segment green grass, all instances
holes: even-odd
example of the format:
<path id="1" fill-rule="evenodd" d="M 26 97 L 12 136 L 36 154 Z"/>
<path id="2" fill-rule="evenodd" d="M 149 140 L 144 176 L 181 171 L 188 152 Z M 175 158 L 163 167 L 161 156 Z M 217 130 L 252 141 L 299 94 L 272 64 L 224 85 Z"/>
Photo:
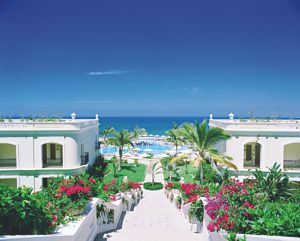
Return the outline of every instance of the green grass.
<path id="1" fill-rule="evenodd" d="M 178 166 L 179 170 L 179 178 L 172 178 L 172 182 L 176 182 L 180 180 L 180 177 L 184 177 L 185 182 L 189 182 L 192 183 L 194 182 L 193 178 L 199 171 L 200 170 L 194 167 L 190 164 L 187 166 L 187 171 L 188 171 L 187 175 L 186 172 L 185 165 L 181 166 Z M 169 171 L 165 170 L 162 172 L 164 173 L 164 177 L 165 181 L 169 181 Z"/>
<path id="2" fill-rule="evenodd" d="M 125 175 L 126 176 L 127 176 L 130 181 L 139 182 L 143 182 L 145 178 L 146 170 L 147 169 L 146 165 L 142 164 L 135 165 L 137 164 L 122 163 L 121 165 L 121 169 L 117 174 L 116 179 L 122 181 Z M 109 174 L 104 177 L 103 182 L 106 183 L 107 183 L 114 179 L 113 175 L 112 174 L 112 164 L 110 161 L 108 164 Z"/>
<path id="3" fill-rule="evenodd" d="M 144 188 L 144 189 L 149 190 L 154 190 L 152 191 L 157 190 L 161 190 L 163 188 L 163 184 L 159 182 L 154 182 L 152 185 L 152 182 L 147 182 L 143 184 Z"/>

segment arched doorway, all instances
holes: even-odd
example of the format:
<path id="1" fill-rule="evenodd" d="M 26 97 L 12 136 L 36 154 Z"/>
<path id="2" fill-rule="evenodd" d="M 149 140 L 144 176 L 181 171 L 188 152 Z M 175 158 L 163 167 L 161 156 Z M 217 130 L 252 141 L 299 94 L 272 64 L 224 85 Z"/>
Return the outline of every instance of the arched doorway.
<path id="1" fill-rule="evenodd" d="M 16 157 L 16 145 L 4 143 L 0 143 L 0 167 L 3 168 L 16 168 L 17 164 Z"/>
<path id="2" fill-rule="evenodd" d="M 284 157 L 283 168 L 287 170 L 295 170 L 300 169 L 300 143 L 292 143 L 284 146 Z"/>
<path id="3" fill-rule="evenodd" d="M 249 142 L 244 145 L 244 168 L 250 169 L 253 168 L 260 168 L 261 154 L 261 144 L 260 144 L 256 142 Z"/>
<path id="4" fill-rule="evenodd" d="M 47 143 L 43 145 L 42 146 L 42 154 L 43 168 L 48 167 L 62 167 L 63 165 L 63 147 L 61 144 L 53 143 Z"/>

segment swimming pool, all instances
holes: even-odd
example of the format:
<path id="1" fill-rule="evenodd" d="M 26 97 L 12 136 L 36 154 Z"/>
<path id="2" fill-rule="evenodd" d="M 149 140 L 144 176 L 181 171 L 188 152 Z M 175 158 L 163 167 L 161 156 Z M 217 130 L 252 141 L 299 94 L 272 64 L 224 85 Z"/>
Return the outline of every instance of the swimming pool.
<path id="1" fill-rule="evenodd" d="M 155 155 L 164 153 L 168 150 L 170 150 L 173 148 L 172 146 L 156 144 L 151 144 L 153 145 L 135 145 L 134 148 L 131 148 L 131 152 L 133 151 L 136 153 L 141 153 L 139 154 L 146 153 L 150 153 Z M 108 146 L 100 149 L 100 153 L 105 154 L 111 154 L 109 155 L 117 154 L 118 152 L 118 148 L 113 146 Z M 124 153 L 128 152 L 129 151 L 128 148 L 124 148 Z"/>

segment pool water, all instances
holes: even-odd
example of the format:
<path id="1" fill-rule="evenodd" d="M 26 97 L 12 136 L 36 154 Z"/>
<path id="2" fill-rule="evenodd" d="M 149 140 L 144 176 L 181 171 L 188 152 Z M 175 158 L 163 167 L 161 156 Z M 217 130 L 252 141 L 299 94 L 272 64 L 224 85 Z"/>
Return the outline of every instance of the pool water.
<path id="1" fill-rule="evenodd" d="M 172 149 L 172 146 L 164 145 L 155 144 L 151 145 L 135 145 L 134 149 L 137 148 L 141 150 L 135 151 L 137 153 L 150 153 L 155 155 L 164 153 L 168 150 Z M 118 153 L 118 149 L 117 147 L 109 146 L 107 147 L 101 148 L 100 151 L 103 154 L 116 154 Z M 124 148 L 124 150 L 123 152 L 125 153 L 129 151 L 128 148 Z M 133 151 L 131 148 L 131 152 Z"/>

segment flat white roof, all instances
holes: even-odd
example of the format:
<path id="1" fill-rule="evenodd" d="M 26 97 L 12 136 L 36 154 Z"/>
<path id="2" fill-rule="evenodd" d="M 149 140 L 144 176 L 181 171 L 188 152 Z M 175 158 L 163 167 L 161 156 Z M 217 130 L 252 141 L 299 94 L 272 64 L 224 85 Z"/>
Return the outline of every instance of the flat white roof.
<path id="1" fill-rule="evenodd" d="M 6 119 L 1 122 L 0 123 L 0 132 L 11 131 L 61 131 L 59 130 L 68 131 L 74 131 L 82 129 L 88 127 L 99 125 L 99 121 L 95 119 L 54 119 L 48 120 L 50 119 L 28 120 L 16 119 L 10 120 Z"/>
<path id="2" fill-rule="evenodd" d="M 265 131 L 278 132 L 300 132 L 300 120 L 278 120 L 260 119 L 256 120 L 248 119 L 236 119 L 232 120 L 228 119 L 213 119 L 209 120 L 209 126 L 212 127 L 218 127 L 223 129 L 227 131 L 243 131 L 247 132 L 247 131 L 251 132 L 256 131 L 267 132 Z"/>

